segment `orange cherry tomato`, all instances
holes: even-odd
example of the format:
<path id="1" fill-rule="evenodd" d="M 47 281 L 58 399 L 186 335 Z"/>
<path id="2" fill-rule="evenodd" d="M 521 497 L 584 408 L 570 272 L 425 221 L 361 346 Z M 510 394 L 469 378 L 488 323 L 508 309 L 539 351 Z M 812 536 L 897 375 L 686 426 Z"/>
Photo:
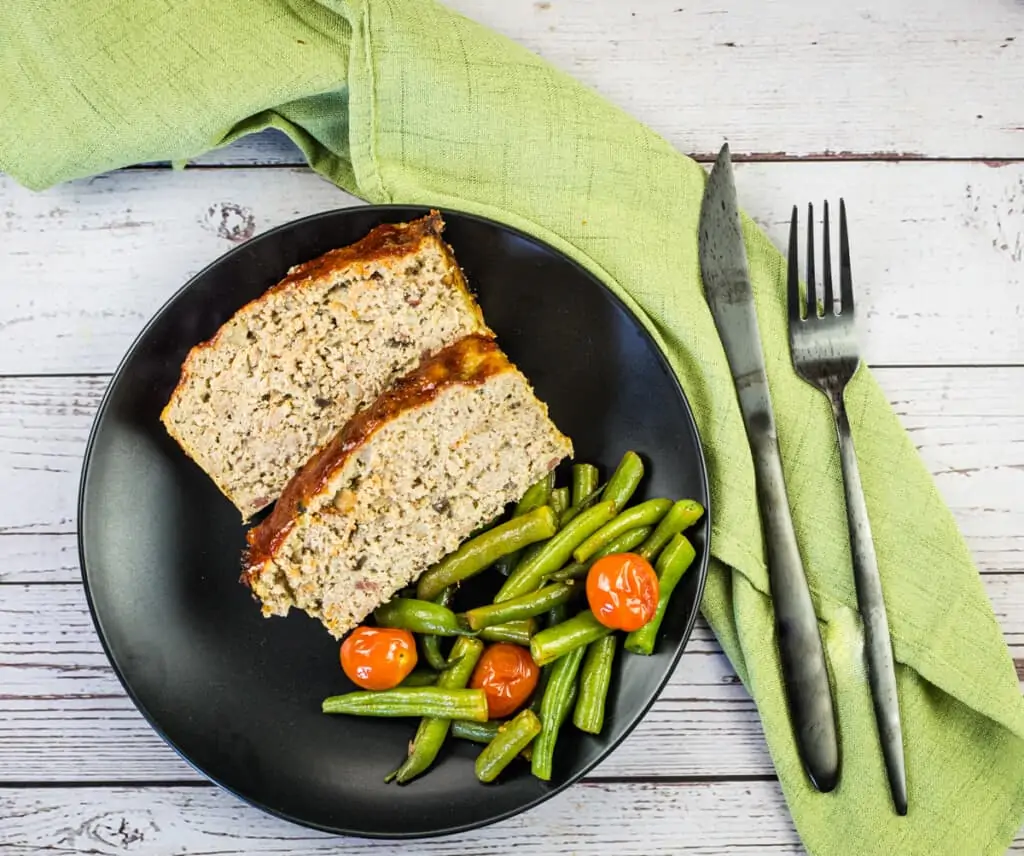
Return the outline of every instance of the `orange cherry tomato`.
<path id="1" fill-rule="evenodd" d="M 490 645 L 483 653 L 470 679 L 470 688 L 485 690 L 490 718 L 503 718 L 513 713 L 527 701 L 536 687 L 540 670 L 527 649 L 507 642 Z"/>
<path id="2" fill-rule="evenodd" d="M 414 668 L 418 659 L 414 637 L 408 630 L 361 626 L 356 628 L 342 644 L 340 652 L 341 665 L 347 677 L 360 687 L 369 690 L 384 690 L 394 688 L 404 680 Z"/>
<path id="3" fill-rule="evenodd" d="M 659 585 L 657 575 L 650 563 L 641 556 L 629 553 L 607 555 L 593 564 L 587 576 L 586 591 L 590 607 L 597 620 L 608 627 L 629 632 L 639 629 L 652 619 L 656 611 L 659 595 Z"/>

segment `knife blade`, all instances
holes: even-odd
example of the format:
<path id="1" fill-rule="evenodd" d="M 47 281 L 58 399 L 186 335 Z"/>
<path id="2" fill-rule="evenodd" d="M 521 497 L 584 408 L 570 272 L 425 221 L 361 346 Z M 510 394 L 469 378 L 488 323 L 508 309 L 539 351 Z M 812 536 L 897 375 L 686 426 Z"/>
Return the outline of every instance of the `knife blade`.
<path id="1" fill-rule="evenodd" d="M 740 219 L 729 147 L 724 144 L 705 187 L 699 224 L 699 259 L 706 296 L 728 360 L 753 457 L 785 693 L 797 748 L 810 781 L 821 792 L 833 790 L 839 777 L 839 753 L 834 711 L 822 643 L 790 512 Z"/>

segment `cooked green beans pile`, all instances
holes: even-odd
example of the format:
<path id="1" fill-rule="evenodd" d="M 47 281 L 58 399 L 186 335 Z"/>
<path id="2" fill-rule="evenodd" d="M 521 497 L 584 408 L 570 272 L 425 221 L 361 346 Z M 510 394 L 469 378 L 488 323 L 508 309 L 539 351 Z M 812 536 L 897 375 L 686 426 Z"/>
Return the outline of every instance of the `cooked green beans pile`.
<path id="1" fill-rule="evenodd" d="M 390 717 L 421 718 L 405 759 L 385 780 L 405 783 L 429 770 L 449 737 L 483 746 L 474 764 L 478 780 L 492 783 L 516 758 L 527 758 L 533 774 L 544 781 L 552 779 L 558 737 L 568 721 L 579 731 L 599 735 L 609 715 L 614 666 L 623 647 L 628 655 L 652 655 L 673 592 L 697 554 L 684 532 L 701 518 L 705 509 L 697 501 L 654 498 L 629 505 L 645 476 L 642 458 L 630 450 L 602 486 L 597 466 L 574 463 L 568 483 L 559 487 L 553 473 L 532 486 L 510 513 L 494 521 L 424 573 L 415 585 L 373 611 L 375 625 L 415 633 L 421 664 L 395 689 L 353 692 L 324 699 L 324 713 Z M 607 556 L 630 553 L 652 564 L 658 579 L 657 606 L 652 619 L 626 635 L 605 626 L 588 607 L 585 581 L 593 565 Z M 508 719 L 489 719 L 487 693 L 472 679 L 489 643 L 507 643 L 527 650 L 540 675 L 533 693 Z M 475 576 L 493 584 L 491 601 L 463 603 L 462 585 Z"/>

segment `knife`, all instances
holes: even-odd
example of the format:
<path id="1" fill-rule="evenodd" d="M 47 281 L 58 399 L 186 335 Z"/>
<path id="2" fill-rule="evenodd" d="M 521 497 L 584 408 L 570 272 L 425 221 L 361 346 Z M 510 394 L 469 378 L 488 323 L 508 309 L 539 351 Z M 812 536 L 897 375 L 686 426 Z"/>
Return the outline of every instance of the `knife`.
<path id="1" fill-rule="evenodd" d="M 764 530 L 769 575 L 785 693 L 798 752 L 813 786 L 823 793 L 835 788 L 839 773 L 839 753 L 833 704 L 820 634 L 791 518 L 741 227 L 729 146 L 723 145 L 707 183 L 702 202 L 699 231 L 699 259 L 706 296 L 729 362 L 753 458 L 759 503 Z"/>

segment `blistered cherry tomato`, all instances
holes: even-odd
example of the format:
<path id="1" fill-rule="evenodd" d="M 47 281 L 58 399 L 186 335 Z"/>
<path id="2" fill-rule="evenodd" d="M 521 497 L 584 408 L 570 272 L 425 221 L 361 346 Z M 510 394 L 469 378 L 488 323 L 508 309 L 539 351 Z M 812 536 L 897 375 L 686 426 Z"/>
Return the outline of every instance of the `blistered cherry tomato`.
<path id="1" fill-rule="evenodd" d="M 340 657 L 342 668 L 349 679 L 362 688 L 369 690 L 384 690 L 393 688 L 400 684 L 417 665 L 417 651 L 413 635 L 408 630 L 360 626 L 353 631 L 341 646 Z"/>
<path id="2" fill-rule="evenodd" d="M 588 602 L 595 617 L 603 624 L 608 627 L 629 632 L 636 630 L 648 623 L 655 614 L 659 596 L 659 587 L 657 575 L 650 563 L 638 554 L 622 553 L 607 556 L 597 561 L 591 568 L 587 577 L 586 590 Z"/>
<path id="3" fill-rule="evenodd" d="M 470 688 L 484 690 L 487 700 L 490 719 L 503 718 L 513 713 L 527 701 L 537 685 L 540 670 L 527 649 L 513 644 L 499 643 L 489 646 L 483 653 L 470 679 Z"/>

